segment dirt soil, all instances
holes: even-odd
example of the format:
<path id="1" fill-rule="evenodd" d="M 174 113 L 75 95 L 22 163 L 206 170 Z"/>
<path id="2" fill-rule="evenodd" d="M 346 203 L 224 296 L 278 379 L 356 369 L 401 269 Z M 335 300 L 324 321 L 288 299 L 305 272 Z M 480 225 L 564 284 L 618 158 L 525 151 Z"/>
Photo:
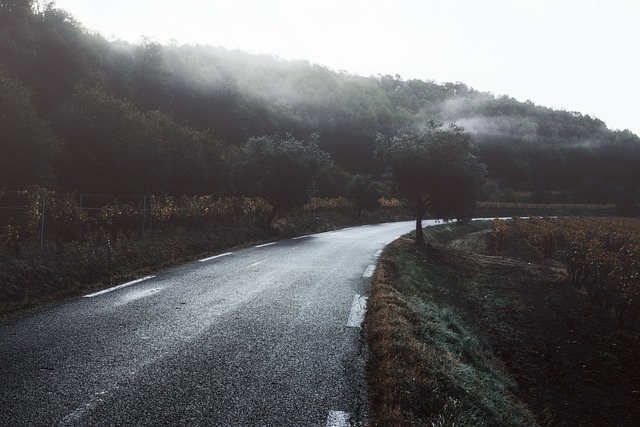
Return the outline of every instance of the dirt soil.
<path id="1" fill-rule="evenodd" d="M 496 254 L 490 232 L 481 231 L 452 242 L 434 244 L 432 254 L 444 264 L 456 270 L 464 278 L 436 298 L 454 307 L 466 323 L 475 327 L 491 346 L 506 370 L 518 383 L 517 394 L 535 413 L 541 425 L 566 426 L 640 426 L 640 339 L 637 331 L 629 333 L 618 328 L 613 317 L 590 304 L 583 293 L 570 284 L 563 264 L 557 261 L 541 259 L 525 242 L 511 235 L 501 253 Z"/>

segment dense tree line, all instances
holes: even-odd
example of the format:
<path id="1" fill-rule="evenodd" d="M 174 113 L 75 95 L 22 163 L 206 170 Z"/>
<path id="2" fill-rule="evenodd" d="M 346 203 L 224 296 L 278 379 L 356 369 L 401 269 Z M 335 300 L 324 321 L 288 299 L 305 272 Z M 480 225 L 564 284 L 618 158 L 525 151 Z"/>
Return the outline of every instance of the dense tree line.
<path id="1" fill-rule="evenodd" d="M 286 61 L 266 55 L 254 55 L 212 46 L 190 45 L 161 45 L 145 37 L 137 44 L 109 40 L 88 31 L 70 15 L 52 5 L 35 7 L 33 0 L 0 0 L 0 187 L 19 188 L 35 183 L 60 190 L 134 194 L 146 193 L 235 195 L 246 191 L 246 183 L 236 175 L 255 159 L 254 147 L 276 141 L 312 142 L 317 149 L 327 153 L 332 161 L 323 164 L 308 191 L 323 196 L 343 195 L 347 184 L 358 175 L 358 186 L 369 174 L 375 182 L 389 178 L 388 165 L 377 154 L 376 134 L 394 138 L 434 120 L 463 126 L 475 139 L 478 157 L 487 165 L 489 181 L 481 196 L 493 200 L 515 200 L 526 196 L 542 202 L 614 202 L 636 198 L 640 182 L 640 138 L 628 131 L 610 131 L 602 121 L 580 113 L 554 110 L 511 98 L 479 92 L 461 83 L 438 83 L 427 80 L 404 80 L 399 76 L 357 76 L 302 61 Z M 254 173 L 266 164 L 253 163 Z"/>

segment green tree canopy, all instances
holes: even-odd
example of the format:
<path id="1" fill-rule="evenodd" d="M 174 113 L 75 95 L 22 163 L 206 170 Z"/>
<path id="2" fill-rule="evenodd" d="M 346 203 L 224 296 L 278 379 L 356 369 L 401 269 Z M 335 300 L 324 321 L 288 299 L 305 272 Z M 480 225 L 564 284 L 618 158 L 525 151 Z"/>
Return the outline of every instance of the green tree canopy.
<path id="1" fill-rule="evenodd" d="M 274 209 L 268 221 L 269 225 L 280 211 L 304 204 L 309 201 L 314 191 L 314 184 L 320 170 L 331 163 L 329 155 L 318 147 L 318 134 L 312 134 L 309 138 L 302 140 L 295 139 L 291 134 L 287 134 L 285 138 L 278 136 L 265 136 L 249 139 L 243 148 L 240 161 L 235 175 L 239 186 L 244 194 L 263 197 L 271 203 Z"/>
<path id="2" fill-rule="evenodd" d="M 416 244 L 425 244 L 421 223 L 424 213 L 428 212 L 433 216 L 446 220 L 465 220 L 470 218 L 484 180 L 485 167 L 474 155 L 471 135 L 458 125 L 444 126 L 441 122 L 430 121 L 424 128 L 400 134 L 392 138 L 382 136 L 378 138 L 382 152 L 388 163 L 402 195 L 415 203 L 416 209 Z"/>

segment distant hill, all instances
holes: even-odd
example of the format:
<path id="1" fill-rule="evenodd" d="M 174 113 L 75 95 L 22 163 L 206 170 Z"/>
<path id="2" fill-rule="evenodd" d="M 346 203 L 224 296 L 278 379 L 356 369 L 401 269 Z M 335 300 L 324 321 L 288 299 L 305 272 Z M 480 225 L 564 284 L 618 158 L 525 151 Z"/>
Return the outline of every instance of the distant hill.
<path id="1" fill-rule="evenodd" d="M 317 189 L 326 195 L 339 194 L 350 174 L 370 173 L 383 181 L 386 168 L 375 157 L 376 133 L 391 135 L 431 119 L 459 124 L 474 135 L 480 158 L 487 164 L 490 179 L 483 198 L 494 200 L 528 199 L 542 201 L 615 203 L 638 198 L 640 185 L 640 138 L 629 131 L 611 131 L 599 119 L 576 112 L 561 111 L 477 91 L 463 84 L 403 79 L 396 75 L 360 76 L 334 71 L 319 65 L 199 45 L 161 45 L 146 39 L 135 45 L 120 41 L 111 42 L 86 30 L 65 11 L 50 7 L 35 13 L 30 0 L 0 2 L 0 150 L 0 187 L 16 188 L 34 183 L 67 191 L 192 194 L 234 192 L 229 172 L 233 165 L 234 151 L 252 136 L 291 133 L 301 139 L 318 132 L 321 147 L 329 153 L 337 167 Z"/>

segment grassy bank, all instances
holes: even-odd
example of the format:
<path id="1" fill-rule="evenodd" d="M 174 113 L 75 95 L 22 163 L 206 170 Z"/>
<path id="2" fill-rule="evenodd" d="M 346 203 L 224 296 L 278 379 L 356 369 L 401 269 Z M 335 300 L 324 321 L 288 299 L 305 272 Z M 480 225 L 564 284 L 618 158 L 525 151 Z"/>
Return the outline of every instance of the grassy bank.
<path id="1" fill-rule="evenodd" d="M 570 284 L 564 264 L 542 256 L 511 230 L 499 254 L 488 223 L 473 223 L 463 227 L 445 225 L 426 229 L 426 237 L 431 246 L 425 249 L 417 248 L 408 237 L 391 244 L 381 257 L 372 286 L 365 326 L 370 355 L 367 369 L 373 425 L 384 426 L 418 425 L 423 426 L 468 425 L 514 426 L 521 425 L 551 425 L 555 426 L 598 425 L 636 426 L 640 420 L 640 369 L 637 364 L 640 342 L 637 333 L 629 333 L 619 328 L 612 317 L 593 306 L 583 292 Z"/>
<path id="2" fill-rule="evenodd" d="M 534 416 L 513 395 L 514 383 L 505 373 L 499 361 L 495 358 L 487 341 L 461 319 L 450 306 L 432 296 L 436 293 L 456 292 L 446 285 L 456 280 L 456 272 L 445 265 L 428 262 L 436 253 L 415 247 L 410 239 L 404 238 L 391 245 L 383 256 L 377 270 L 368 305 L 366 332 L 370 350 L 370 358 L 367 368 L 374 425 L 385 426 L 430 425 L 440 426 L 459 425 L 496 425 L 513 426 L 534 424 Z M 428 238 L 432 240 L 440 231 L 429 230 Z M 470 227 L 484 227 L 484 224 L 473 223 Z M 468 227 L 454 232 L 470 232 Z"/>

